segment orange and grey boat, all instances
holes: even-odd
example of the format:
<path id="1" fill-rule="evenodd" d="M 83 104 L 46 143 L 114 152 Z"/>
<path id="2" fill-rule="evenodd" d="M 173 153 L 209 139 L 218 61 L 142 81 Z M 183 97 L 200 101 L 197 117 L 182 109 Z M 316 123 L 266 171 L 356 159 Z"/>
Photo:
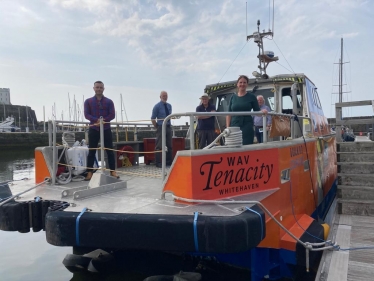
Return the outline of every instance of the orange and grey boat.
<path id="1" fill-rule="evenodd" d="M 337 175 L 335 147 L 335 133 L 330 131 L 318 97 L 317 88 L 307 76 L 302 74 L 267 76 L 265 72 L 250 80 L 247 91 L 256 95 L 262 95 L 270 108 L 275 128 L 278 122 L 283 123 L 278 131 L 264 138 L 264 142 L 251 145 L 216 145 L 209 149 L 194 149 L 193 138 L 189 149 L 178 151 L 171 166 L 159 169 L 152 165 L 141 164 L 123 168 L 121 179 L 116 179 L 99 172 L 95 173 L 88 186 L 78 182 L 61 185 L 56 182 L 56 169 L 63 150 L 52 141 L 52 145 L 35 149 L 36 183 L 41 185 L 23 194 L 21 198 L 14 197 L 21 192 L 20 188 L 2 184 L 0 198 L 8 198 L 0 202 L 0 230 L 23 232 L 45 230 L 47 242 L 53 245 L 73 247 L 75 253 L 79 251 L 85 253 L 97 249 L 109 252 L 121 262 L 121 270 L 140 272 L 145 276 L 174 273 L 180 271 L 198 271 L 204 276 L 215 276 L 216 280 L 276 280 L 282 278 L 294 278 L 302 267 L 304 271 L 318 261 L 319 253 L 316 249 L 325 247 L 328 228 L 323 221 L 335 196 Z M 205 91 L 216 108 L 219 127 L 223 128 L 223 119 L 227 112 L 230 96 L 235 94 L 236 81 L 205 86 Z M 84 268 L 77 261 L 77 255 L 72 255 L 63 262 L 72 271 Z M 237 128 L 227 128 L 220 134 L 228 139 Z M 259 56 L 261 64 L 277 59 L 263 54 Z M 205 113 L 189 112 L 167 116 L 191 116 Z M 91 259 L 86 254 L 81 261 L 87 267 Z M 234 114 L 260 114 L 247 112 Z M 53 182 L 46 183 L 46 178 Z"/>

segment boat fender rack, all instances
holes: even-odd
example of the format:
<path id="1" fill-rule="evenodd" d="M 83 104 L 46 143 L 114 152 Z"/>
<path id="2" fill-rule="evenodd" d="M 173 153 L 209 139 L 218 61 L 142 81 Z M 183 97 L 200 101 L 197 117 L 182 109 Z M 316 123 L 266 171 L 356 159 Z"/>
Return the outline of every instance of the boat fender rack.
<path id="1" fill-rule="evenodd" d="M 199 214 L 197 218 L 193 212 L 189 215 L 151 214 L 125 213 L 77 212 L 76 211 L 50 212 L 46 214 L 46 238 L 48 243 L 57 246 L 66 246 L 109 249 L 131 249 L 160 251 L 233 253 L 246 251 L 255 247 L 266 237 L 265 213 L 255 204 L 250 210 L 246 209 L 241 213 L 231 216 L 214 216 Z"/>
<path id="2" fill-rule="evenodd" d="M 45 218 L 47 213 L 50 212 L 66 209 L 69 205 L 68 202 L 53 200 L 44 200 L 40 197 L 35 197 L 34 201 L 19 201 L 11 200 L 0 207 L 0 230 L 7 231 L 17 231 L 21 233 L 26 233 L 30 232 L 31 227 L 34 232 L 38 232 L 41 230 L 45 230 Z"/>

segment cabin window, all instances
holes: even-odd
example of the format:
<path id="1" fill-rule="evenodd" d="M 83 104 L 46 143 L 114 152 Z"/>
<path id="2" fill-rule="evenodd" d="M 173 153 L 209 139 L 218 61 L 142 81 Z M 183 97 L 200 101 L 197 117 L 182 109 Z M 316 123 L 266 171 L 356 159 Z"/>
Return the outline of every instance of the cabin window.
<path id="1" fill-rule="evenodd" d="M 256 96 L 261 95 L 264 97 L 265 103 L 268 107 L 270 107 L 271 111 L 275 111 L 274 93 L 272 92 L 270 88 L 268 89 L 260 89 L 252 91 L 252 90 L 247 91 L 247 93 L 253 94 Z M 228 112 L 229 105 L 231 97 L 234 93 L 224 93 L 226 94 L 218 95 L 217 97 L 216 104 L 216 108 L 217 112 Z"/>
<path id="2" fill-rule="evenodd" d="M 281 183 L 284 183 L 290 180 L 290 169 L 286 169 L 282 171 L 281 172 Z"/>
<path id="3" fill-rule="evenodd" d="M 318 94 L 317 89 L 318 88 L 314 88 L 313 91 L 313 95 L 312 93 L 313 99 L 313 101 L 316 106 L 320 109 L 322 109 Z"/>
<path id="4" fill-rule="evenodd" d="M 229 110 L 229 105 L 231 97 L 234 93 L 225 93 L 227 94 L 219 95 L 217 96 L 216 107 L 216 111 L 219 112 L 228 112 Z"/>
<path id="5" fill-rule="evenodd" d="M 282 91 L 282 113 L 287 114 L 293 114 L 293 102 L 291 94 L 291 88 L 283 88 Z M 297 108 L 301 108 L 301 97 L 300 92 L 301 91 L 297 90 L 297 96 L 296 94 L 297 100 Z"/>

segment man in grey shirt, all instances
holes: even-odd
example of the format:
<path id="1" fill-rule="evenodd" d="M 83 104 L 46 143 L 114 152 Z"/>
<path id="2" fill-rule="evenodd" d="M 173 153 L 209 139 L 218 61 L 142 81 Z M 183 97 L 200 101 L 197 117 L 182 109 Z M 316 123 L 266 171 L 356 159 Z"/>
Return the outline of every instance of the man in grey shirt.
<path id="1" fill-rule="evenodd" d="M 255 134 L 258 143 L 262 143 L 263 141 L 263 132 L 267 133 L 268 130 L 270 130 L 271 124 L 271 116 L 269 115 L 266 116 L 267 119 L 266 124 L 267 124 L 266 128 L 263 128 L 263 117 L 261 116 L 255 116 L 253 117 L 255 129 Z M 265 103 L 264 97 L 262 95 L 258 95 L 257 98 L 257 100 L 261 110 L 266 109 L 269 113 L 271 110 Z"/>
<path id="2" fill-rule="evenodd" d="M 160 96 L 160 101 L 153 107 L 151 119 L 152 123 L 157 130 L 156 133 L 156 142 L 155 151 L 160 151 L 162 148 L 162 127 L 163 121 L 166 117 L 172 113 L 172 108 L 171 104 L 167 103 L 168 95 L 166 91 L 161 91 Z M 166 158 L 166 165 L 171 165 L 172 161 L 172 137 L 171 124 L 170 119 L 167 123 L 166 134 L 166 145 L 167 149 Z M 156 163 L 156 167 L 161 168 L 161 152 L 156 152 L 155 155 Z"/>

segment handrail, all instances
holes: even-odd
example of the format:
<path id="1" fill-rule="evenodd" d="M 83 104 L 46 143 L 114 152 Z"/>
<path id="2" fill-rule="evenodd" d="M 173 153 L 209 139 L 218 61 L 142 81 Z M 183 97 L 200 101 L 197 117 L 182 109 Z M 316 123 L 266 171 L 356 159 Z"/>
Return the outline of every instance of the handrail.
<path id="1" fill-rule="evenodd" d="M 193 150 L 194 148 L 194 134 L 192 133 L 194 130 L 194 117 L 199 116 L 225 116 L 229 115 L 234 116 L 263 116 L 263 127 L 266 127 L 266 119 L 267 115 L 276 116 L 283 116 L 288 117 L 292 120 L 294 120 L 294 115 L 290 114 L 286 114 L 274 112 L 269 112 L 266 114 L 260 111 L 255 112 L 193 112 L 175 113 L 171 114 L 165 118 L 162 127 L 162 180 L 164 181 L 165 177 L 166 159 L 166 153 L 165 149 L 166 143 L 166 127 L 167 121 L 175 117 L 190 116 L 190 149 Z M 56 137 L 57 131 L 57 123 L 62 124 L 66 123 L 71 124 L 84 124 L 89 125 L 89 122 L 54 120 L 48 121 L 49 143 L 53 148 L 53 169 L 51 179 L 52 184 L 56 184 L 57 160 Z M 105 123 L 101 117 L 99 124 L 100 129 L 101 157 L 102 161 L 104 158 L 104 139 L 103 134 L 104 130 L 103 128 Z M 151 123 L 112 122 L 111 122 L 110 125 L 135 125 L 135 127 L 138 125 L 151 125 Z M 294 126 L 293 122 L 291 122 L 291 137 L 295 136 L 293 128 Z M 264 143 L 268 143 L 267 134 L 264 134 Z M 302 116 L 298 116 L 298 118 L 303 119 L 307 119 L 312 120 L 308 117 Z M 104 171 L 104 166 L 102 165 L 101 169 Z"/>
<path id="2" fill-rule="evenodd" d="M 372 124 L 374 123 L 372 118 L 364 119 L 360 119 L 342 120 L 342 108 L 347 107 L 364 106 L 368 105 L 372 105 L 374 110 L 374 100 L 364 100 L 360 101 L 356 101 L 346 102 L 336 103 L 335 106 L 336 127 L 337 137 L 337 141 L 340 142 L 342 141 L 342 136 L 341 134 L 342 126 L 346 125 L 361 124 Z"/>
<path id="3" fill-rule="evenodd" d="M 193 123 L 194 125 L 194 116 L 228 116 L 226 115 L 234 116 L 251 116 L 249 115 L 258 116 L 263 116 L 263 122 L 266 128 L 266 119 L 267 115 L 284 116 L 288 117 L 293 120 L 295 115 L 272 112 L 265 114 L 261 111 L 256 111 L 254 112 L 195 112 L 175 113 L 168 115 L 164 120 L 162 127 L 162 149 L 161 147 L 162 153 L 162 181 L 166 180 L 165 179 L 166 165 L 166 153 L 165 149 L 166 143 L 166 124 L 171 118 L 175 117 L 190 116 L 190 149 L 194 151 L 194 134 L 192 133 L 194 130 Z M 293 134 L 293 122 L 291 122 L 291 134 Z M 267 143 L 267 137 L 264 138 L 264 143 Z"/>

